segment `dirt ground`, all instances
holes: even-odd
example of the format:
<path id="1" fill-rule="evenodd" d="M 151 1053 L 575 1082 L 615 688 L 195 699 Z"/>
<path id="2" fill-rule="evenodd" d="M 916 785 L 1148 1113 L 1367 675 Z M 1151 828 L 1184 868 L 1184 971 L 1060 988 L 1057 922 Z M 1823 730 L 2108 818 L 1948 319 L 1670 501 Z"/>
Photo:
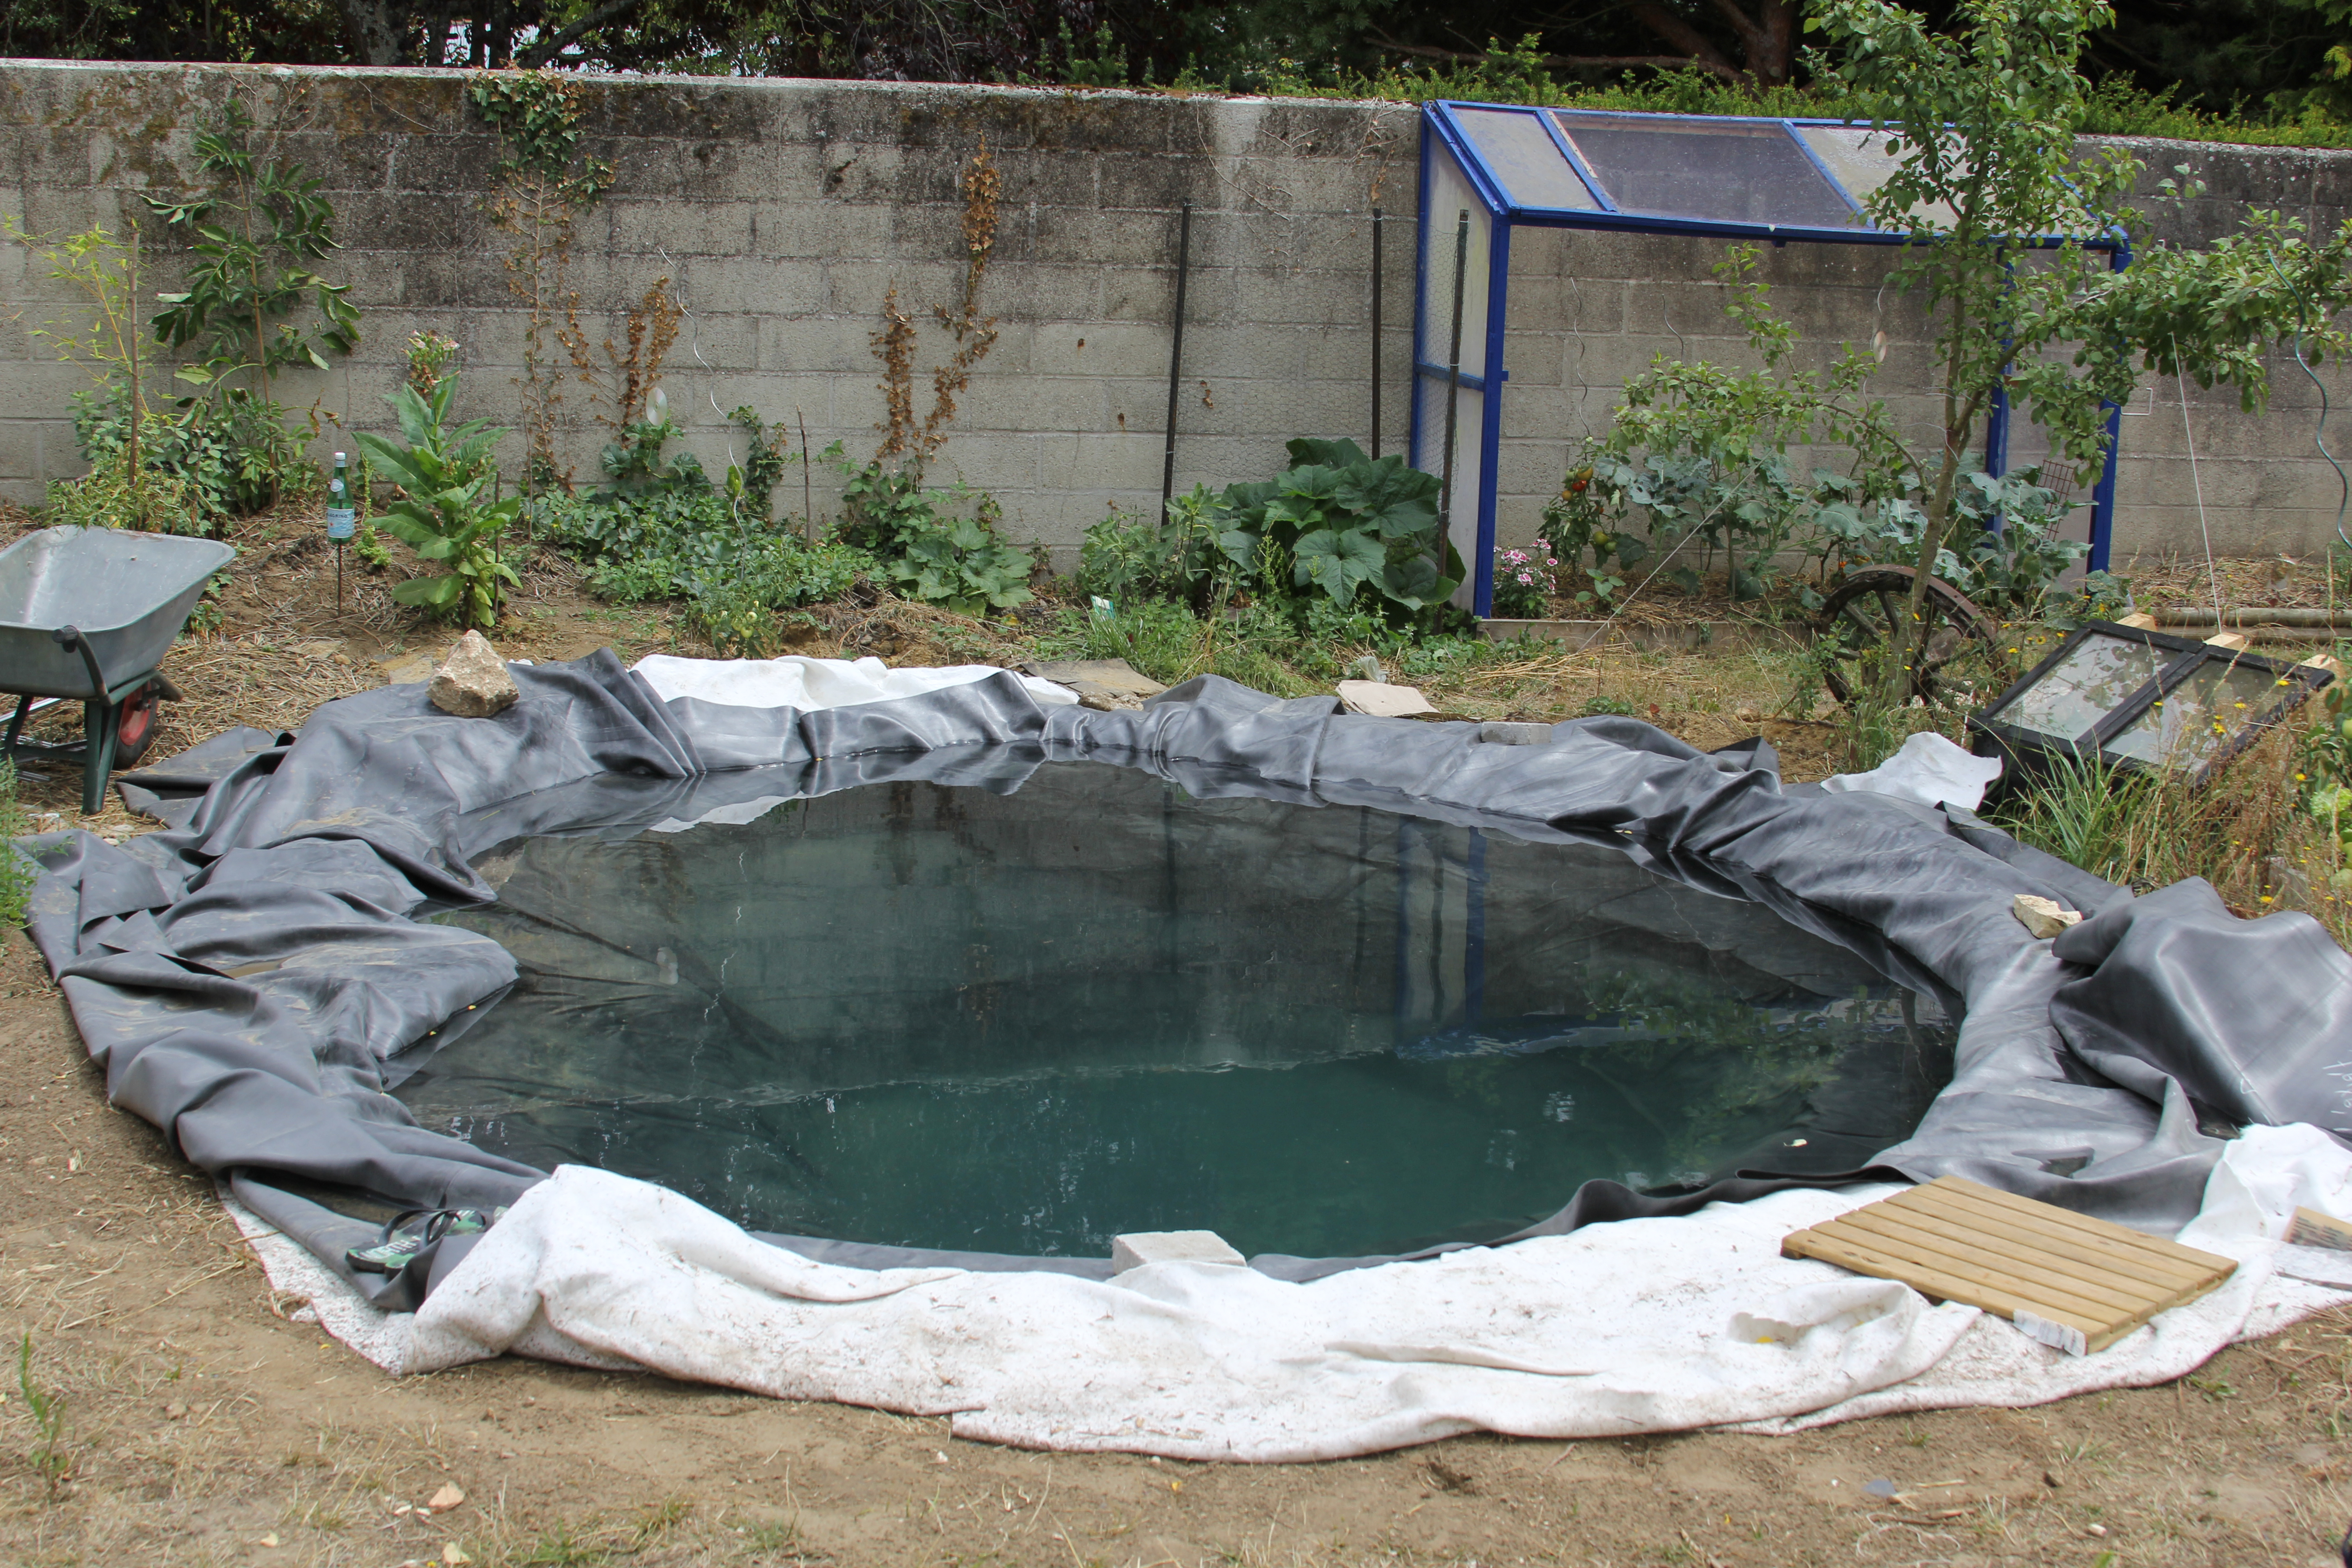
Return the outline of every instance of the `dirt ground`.
<path id="1" fill-rule="evenodd" d="M 26 1359 L 0 1375 L 0 1560 L 28 1564 L 1028 1564 L 1115 1568 L 1360 1563 L 1783 1564 L 2331 1564 L 2352 1500 L 2352 1311 L 2225 1353 L 2184 1383 L 2021 1411 L 1956 1412 L 1866 1422 L 1788 1439 L 1706 1433 L 1580 1444 L 1475 1437 L 1339 1464 L 1254 1468 L 1020 1452 L 950 1440 L 945 1423 L 506 1360 L 410 1381 L 387 1376 L 289 1314 L 196 1173 L 146 1124 L 111 1109 L 43 967 L 18 934 L 0 959 L 0 1326 Z M 251 537 L 218 636 L 184 639 L 167 666 L 188 699 L 167 709 L 157 759 L 231 723 L 292 728 L 320 700 L 373 685 L 448 635 L 405 623 L 373 578 L 348 575 L 341 609 L 324 550 Z M 1567 662 L 1530 659 L 1439 694 L 1458 710 L 1560 717 L 1603 695 L 1706 746 L 1765 730 L 1799 775 L 1827 770 L 1821 724 L 1775 715 L 1787 671 L 1770 657 L 1647 656 Z M 600 605 L 553 563 L 539 567 L 499 641 L 510 658 L 568 658 L 610 642 L 625 656 L 692 646 L 663 615 Z M 894 630 L 846 626 L 804 651 L 886 647 L 898 663 L 948 656 L 919 617 Z M 70 769 L 26 784 L 27 805 L 115 837 L 152 826 L 120 809 L 79 820 Z"/>

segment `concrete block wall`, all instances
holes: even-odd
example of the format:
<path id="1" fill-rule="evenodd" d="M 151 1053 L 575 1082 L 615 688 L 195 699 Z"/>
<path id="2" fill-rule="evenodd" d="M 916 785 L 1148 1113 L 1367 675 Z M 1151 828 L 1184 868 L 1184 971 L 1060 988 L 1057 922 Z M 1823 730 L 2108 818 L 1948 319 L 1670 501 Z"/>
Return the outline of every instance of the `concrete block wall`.
<path id="1" fill-rule="evenodd" d="M 1269 476 L 1294 435 L 1370 437 L 1370 209 L 1387 211 L 1381 444 L 1406 444 L 1415 253 L 1416 113 L 1407 106 L 846 82 L 583 78 L 584 147 L 616 171 L 610 195 L 577 223 L 567 282 L 592 344 L 620 336 L 625 308 L 665 276 L 688 312 L 664 380 L 688 446 L 716 473 L 742 448 L 724 413 L 744 404 L 861 461 L 874 451 L 884 410 L 872 341 L 888 289 L 919 322 L 917 411 L 929 408 L 929 371 L 950 350 L 929 308 L 952 302 L 962 276 L 961 171 L 984 143 L 1003 178 L 996 245 L 980 302 L 1001 335 L 972 377 L 931 474 L 995 494 L 1015 535 L 1041 540 L 1066 564 L 1083 531 L 1112 507 L 1156 507 L 1162 459 L 1179 205 L 1194 205 L 1176 466 L 1178 488 Z M 280 399 L 322 416 L 321 457 L 356 428 L 385 429 L 409 332 L 435 328 L 463 344 L 463 414 L 515 424 L 526 317 L 501 261 L 513 241 L 488 220 L 501 145 L 467 108 L 458 73 L 0 62 L 0 212 L 38 235 L 142 222 L 159 289 L 172 263 L 137 196 L 183 189 L 191 136 L 231 92 L 253 107 L 279 152 L 323 178 L 343 245 L 325 270 L 353 282 L 367 341 L 346 363 L 281 382 Z M 1528 539 L 1576 442 L 1605 426 L 1624 381 L 1657 353 L 1738 359 L 1710 272 L 1722 246 L 1696 240 L 1522 230 L 1515 242 L 1498 531 L 1507 542 Z M 2308 552 L 2330 534 L 2336 481 L 2309 446 L 2318 394 L 2283 355 L 2270 413 L 2248 417 L 2225 395 L 2171 386 L 2146 390 L 2126 423 L 2117 553 L 2201 549 L 2197 493 L 2216 550 L 2238 555 Z M 37 502 L 48 480 L 78 472 L 68 399 L 89 380 L 37 335 L 81 309 L 24 246 L 0 246 L 0 495 Z M 1923 427 L 1934 414 L 1923 324 L 1873 249 L 1790 247 L 1766 252 L 1766 275 L 1818 351 L 1887 333 L 1882 393 Z M 2285 209 L 2322 230 L 2352 213 L 2352 154 L 2142 143 L 2151 182 L 2185 162 L 2210 188 L 2158 226 L 2179 241 L 2225 233 L 2250 205 Z M 562 459 L 587 482 L 606 434 L 579 381 L 565 383 Z M 836 476 L 816 467 L 814 510 L 829 516 Z M 802 510 L 798 473 L 779 488 L 780 510 Z M 2352 385 L 2324 366 L 2330 395 L 2352 407 Z"/>

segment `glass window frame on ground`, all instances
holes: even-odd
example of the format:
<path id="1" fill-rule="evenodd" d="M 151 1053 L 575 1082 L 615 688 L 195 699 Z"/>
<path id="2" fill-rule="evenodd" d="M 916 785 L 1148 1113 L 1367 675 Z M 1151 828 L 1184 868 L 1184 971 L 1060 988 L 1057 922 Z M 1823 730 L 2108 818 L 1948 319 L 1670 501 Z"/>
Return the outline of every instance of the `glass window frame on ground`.
<path id="1" fill-rule="evenodd" d="M 1981 711 L 1965 720 L 1979 754 L 2001 756 L 2011 774 L 2042 775 L 2057 763 L 2079 764 L 2093 759 L 2110 771 L 2176 774 L 2200 789 L 2231 761 L 2268 733 L 2332 679 L 2330 672 L 2317 665 L 2291 663 L 2246 650 L 2147 628 L 2093 620 L 2075 628 L 2055 648 Z M 2115 748 L 2118 740 L 2156 713 L 2159 705 L 2202 676 L 2226 680 L 2234 672 L 2256 672 L 2270 683 L 2276 700 L 2260 710 L 2248 706 L 2248 717 L 2184 768 Z M 2100 639 L 2141 644 L 2158 657 L 2152 672 L 2103 709 L 2088 728 L 2065 738 L 2022 724 L 2011 717 L 2051 675 Z"/>

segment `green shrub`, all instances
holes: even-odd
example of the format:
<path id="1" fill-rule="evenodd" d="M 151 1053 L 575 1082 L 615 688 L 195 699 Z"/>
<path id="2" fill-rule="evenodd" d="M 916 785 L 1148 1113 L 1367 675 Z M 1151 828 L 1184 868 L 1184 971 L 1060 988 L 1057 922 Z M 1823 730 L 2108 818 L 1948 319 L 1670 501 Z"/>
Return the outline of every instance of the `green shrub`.
<path id="1" fill-rule="evenodd" d="M 1207 606 L 1221 584 L 1229 587 L 1240 574 L 1218 546 L 1217 502 L 1203 487 L 1196 487 L 1191 493 L 1171 500 L 1159 521 L 1115 508 L 1084 535 L 1077 578 L 1081 589 L 1120 605 L 1146 598 L 1178 599 L 1199 608 Z"/>
<path id="2" fill-rule="evenodd" d="M 39 868 L 13 841 L 27 833 L 31 825 L 18 800 L 16 773 L 12 761 L 0 757 L 0 926 L 22 926 L 26 920 L 29 900 L 39 875 Z"/>
<path id="3" fill-rule="evenodd" d="M 47 525 L 115 528 L 146 531 L 202 535 L 210 532 L 213 511 L 202 491 L 193 483 L 174 474 L 148 468 L 136 484 L 131 479 L 128 451 L 119 451 L 100 459 L 89 473 L 78 479 L 51 482 L 44 521 Z"/>
<path id="4" fill-rule="evenodd" d="M 318 469 L 308 458 L 282 405 L 238 389 L 224 389 L 212 397 L 178 399 L 170 411 L 151 407 L 139 426 L 142 476 L 159 478 L 184 490 L 198 508 L 200 526 L 173 531 L 210 531 L 221 520 L 259 511 L 287 495 L 302 493 L 318 483 Z M 78 448 L 93 468 L 127 462 L 130 429 L 129 395 L 121 382 L 111 381 L 94 390 L 75 395 L 73 419 Z"/>
<path id="5" fill-rule="evenodd" d="M 992 498 L 960 485 L 946 489 L 922 487 L 919 468 L 887 468 L 877 461 L 860 468 L 846 467 L 839 538 L 876 558 L 894 590 L 902 596 L 978 616 L 1026 603 L 1034 596 L 1026 584 L 1038 565 L 1034 551 L 1010 543 L 998 530 L 1002 513 Z"/>
<path id="6" fill-rule="evenodd" d="M 1273 480 L 1234 484 L 1215 495 L 1202 486 L 1171 500 L 1158 521 L 1116 510 L 1087 532 L 1077 577 L 1081 589 L 1123 605 L 1150 598 L 1171 598 L 1205 614 L 1239 602 L 1285 617 L 1293 641 L 1397 646 L 1440 628 L 1450 616 L 1444 602 L 1460 584 L 1463 564 L 1443 535 L 1435 506 L 1440 480 L 1410 468 L 1400 456 L 1370 460 L 1351 442 L 1298 438 L 1286 444 L 1293 465 Z"/>
<path id="7" fill-rule="evenodd" d="M 635 498 L 543 496 L 533 508 L 541 536 L 590 563 L 592 585 L 601 595 L 625 604 L 662 598 L 686 601 L 688 623 L 724 655 L 765 658 L 781 644 L 782 613 L 842 595 L 862 576 L 878 576 L 879 565 L 866 552 L 837 542 L 814 546 L 764 521 L 754 521 L 719 491 L 708 488 L 656 490 Z"/>
<path id="8" fill-rule="evenodd" d="M 446 420 L 458 377 L 450 374 L 436 384 L 428 401 L 407 384 L 386 398 L 398 413 L 404 446 L 362 431 L 355 438 L 374 467 L 408 493 L 385 509 L 384 528 L 410 544 L 421 559 L 448 565 L 446 574 L 404 581 L 392 591 L 395 602 L 457 615 L 467 626 L 487 629 L 494 625 L 507 588 L 520 580 L 499 553 L 501 537 L 522 509 L 520 496 L 484 505 L 480 493 L 492 480 L 490 451 L 505 431 L 478 419 L 452 428 Z"/>
<path id="9" fill-rule="evenodd" d="M 1586 441 L 1546 512 L 1541 535 L 1561 562 L 1585 568 L 1591 585 L 1575 595 L 1580 603 L 1609 607 L 1637 566 L 1701 546 L 1650 572 L 1693 592 L 1718 552 L 1724 557 L 1734 598 L 1761 598 L 1775 589 L 1787 554 L 1838 570 L 1867 562 L 1918 564 L 1937 476 L 1923 469 L 1868 388 L 1877 360 L 1849 344 L 1825 373 L 1793 361 L 1794 327 L 1773 308 L 1754 246 L 1735 246 L 1713 271 L 1727 287 L 1726 317 L 1746 333 L 1762 368 L 1743 371 L 1661 355 L 1630 382 L 1609 432 Z M 2032 467 L 1996 479 L 1974 466 L 1957 472 L 1948 508 L 1953 521 L 1936 548 L 1933 572 L 1988 608 L 2027 613 L 2086 547 L 2059 534 L 2067 509 Z M 1801 476 L 1790 459 L 1793 449 L 1850 451 L 1846 471 L 1816 467 Z M 1800 579 L 1795 595 L 1807 610 L 1819 608 L 1820 597 Z"/>
<path id="10" fill-rule="evenodd" d="M 1202 510 L 1229 563 L 1265 590 L 1286 595 L 1310 588 L 1340 608 L 1372 607 L 1398 619 L 1440 605 L 1461 584 L 1461 560 L 1444 538 L 1436 508 L 1440 479 L 1409 467 L 1399 455 L 1370 460 L 1351 441 L 1298 438 L 1286 444 L 1293 466 L 1270 481 L 1233 485 Z"/>

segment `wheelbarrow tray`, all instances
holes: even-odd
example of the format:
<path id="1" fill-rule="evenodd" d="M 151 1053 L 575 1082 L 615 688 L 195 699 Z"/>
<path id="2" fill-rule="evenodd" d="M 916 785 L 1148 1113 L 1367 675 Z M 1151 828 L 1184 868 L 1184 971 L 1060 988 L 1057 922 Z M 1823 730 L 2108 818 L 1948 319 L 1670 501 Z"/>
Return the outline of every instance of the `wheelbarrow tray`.
<path id="1" fill-rule="evenodd" d="M 210 577 L 235 558 L 236 550 L 220 542 L 192 537 L 66 526 L 35 531 L 0 552 L 0 690 L 24 695 L 108 700 L 109 692 L 92 690 L 89 668 L 79 650 L 58 643 L 50 634 L 62 626 L 78 626 L 110 684 L 154 669 L 185 625 Z"/>

